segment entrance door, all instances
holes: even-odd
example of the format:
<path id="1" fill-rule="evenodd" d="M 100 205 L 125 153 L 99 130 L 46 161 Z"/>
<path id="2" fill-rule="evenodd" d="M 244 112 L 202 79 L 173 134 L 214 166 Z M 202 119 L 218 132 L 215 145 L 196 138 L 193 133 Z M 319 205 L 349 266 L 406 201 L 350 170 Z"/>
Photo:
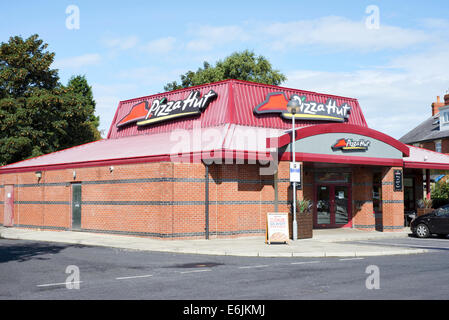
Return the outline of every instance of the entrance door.
<path id="1" fill-rule="evenodd" d="M 79 183 L 75 183 L 73 184 L 72 185 L 72 229 L 80 229 L 81 227 L 81 184 Z"/>
<path id="2" fill-rule="evenodd" d="M 11 227 L 13 226 L 14 222 L 14 186 L 12 185 L 5 185 L 5 189 L 4 208 L 4 226 Z"/>
<path id="3" fill-rule="evenodd" d="M 316 185 L 316 204 L 314 220 L 314 228 L 328 228 L 349 227 L 351 226 L 350 205 L 350 187 L 347 185 L 327 185 Z"/>

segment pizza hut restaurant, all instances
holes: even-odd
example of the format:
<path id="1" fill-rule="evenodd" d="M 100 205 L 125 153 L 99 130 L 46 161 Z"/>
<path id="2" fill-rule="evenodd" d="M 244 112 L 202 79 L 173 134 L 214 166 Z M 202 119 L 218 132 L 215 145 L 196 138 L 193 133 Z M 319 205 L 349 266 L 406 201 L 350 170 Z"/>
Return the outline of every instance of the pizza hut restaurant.
<path id="1" fill-rule="evenodd" d="M 133 235 L 167 239 L 189 239 L 265 235 L 267 212 L 290 212 L 293 192 L 290 180 L 290 162 L 292 158 L 292 114 L 287 111 L 287 101 L 296 100 L 300 109 L 295 115 L 295 157 L 300 166 L 300 182 L 296 190 L 298 200 L 312 200 L 311 211 L 298 215 L 298 233 L 300 238 L 312 237 L 314 228 L 353 228 L 370 231 L 393 232 L 404 228 L 404 211 L 416 209 L 418 200 L 423 198 L 423 178 L 427 169 L 449 169 L 449 156 L 407 145 L 383 133 L 369 128 L 357 99 L 236 80 L 227 80 L 214 83 L 122 101 L 118 105 L 107 138 L 34 158 L 0 167 L 0 225 L 48 230 L 77 230 L 87 232 Z"/>

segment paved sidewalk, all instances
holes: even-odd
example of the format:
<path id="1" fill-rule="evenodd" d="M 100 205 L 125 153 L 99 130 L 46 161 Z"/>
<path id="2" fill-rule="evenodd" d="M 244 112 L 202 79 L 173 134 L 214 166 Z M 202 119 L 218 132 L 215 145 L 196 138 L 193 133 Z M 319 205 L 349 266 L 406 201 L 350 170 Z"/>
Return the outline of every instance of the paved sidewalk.
<path id="1" fill-rule="evenodd" d="M 369 232 L 351 229 L 315 230 L 313 239 L 306 239 L 294 241 L 289 244 L 275 244 L 269 245 L 265 244 L 264 237 L 247 237 L 232 239 L 190 240 L 163 240 L 140 237 L 67 231 L 43 231 L 28 229 L 0 227 L 0 238 L 11 239 L 56 242 L 97 246 L 102 246 L 133 250 L 156 251 L 165 252 L 199 254 L 245 256 L 282 257 L 351 257 L 408 254 L 414 254 L 426 252 L 427 250 L 396 247 L 352 244 L 346 241 L 380 239 L 407 238 L 410 232 L 409 228 L 393 233 Z"/>

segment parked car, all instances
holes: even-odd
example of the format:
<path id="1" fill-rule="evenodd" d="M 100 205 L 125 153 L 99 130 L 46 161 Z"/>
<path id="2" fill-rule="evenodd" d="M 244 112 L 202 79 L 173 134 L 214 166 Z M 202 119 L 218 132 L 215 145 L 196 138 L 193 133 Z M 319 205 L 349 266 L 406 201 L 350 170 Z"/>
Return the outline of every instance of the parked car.
<path id="1" fill-rule="evenodd" d="M 415 218 L 411 221 L 410 226 L 412 231 L 414 235 L 420 238 L 427 238 L 432 234 L 436 234 L 439 236 L 446 237 L 449 233 L 449 204 L 432 211 L 432 212 Z"/>

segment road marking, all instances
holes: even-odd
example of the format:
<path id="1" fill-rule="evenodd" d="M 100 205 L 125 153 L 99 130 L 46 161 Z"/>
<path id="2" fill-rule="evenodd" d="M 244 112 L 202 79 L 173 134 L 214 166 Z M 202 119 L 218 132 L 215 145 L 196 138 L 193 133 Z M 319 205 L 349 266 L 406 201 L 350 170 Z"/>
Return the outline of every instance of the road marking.
<path id="1" fill-rule="evenodd" d="M 430 248 L 435 250 L 448 249 L 448 247 L 442 247 L 430 246 L 426 246 L 414 244 L 393 244 L 378 242 L 359 241 L 356 241 L 360 243 L 371 244 L 376 244 L 386 246 L 395 246 L 402 247 L 421 248 Z"/>
<path id="2" fill-rule="evenodd" d="M 270 265 L 257 265 L 253 266 L 245 266 L 239 267 L 239 269 L 243 269 L 256 268 L 268 267 Z"/>
<path id="3" fill-rule="evenodd" d="M 318 263 L 321 261 L 307 261 L 305 262 L 295 262 L 291 263 L 292 265 L 307 264 Z"/>
<path id="4" fill-rule="evenodd" d="M 37 287 L 41 287 L 56 286 L 61 285 L 74 284 L 78 284 L 82 282 L 83 281 L 74 281 L 72 282 L 67 282 L 57 283 L 45 284 L 37 285 Z"/>
<path id="5" fill-rule="evenodd" d="M 362 260 L 365 258 L 359 257 L 357 258 L 346 258 L 338 259 L 341 261 L 356 260 Z"/>
<path id="6" fill-rule="evenodd" d="M 182 274 L 190 273 L 203 272 L 207 272 L 212 270 L 208 269 L 201 269 L 199 270 L 195 270 L 180 272 Z"/>
<path id="7" fill-rule="evenodd" d="M 413 239 L 419 241 L 425 240 L 430 241 L 442 241 L 448 243 L 449 241 L 448 239 L 443 239 L 439 238 L 441 239 L 435 238 L 415 238 L 417 239 Z"/>
<path id="8" fill-rule="evenodd" d="M 152 277 L 152 275 L 143 275 L 139 276 L 134 276 L 122 277 L 118 277 L 114 279 L 118 280 L 130 279 L 141 278 Z"/>

